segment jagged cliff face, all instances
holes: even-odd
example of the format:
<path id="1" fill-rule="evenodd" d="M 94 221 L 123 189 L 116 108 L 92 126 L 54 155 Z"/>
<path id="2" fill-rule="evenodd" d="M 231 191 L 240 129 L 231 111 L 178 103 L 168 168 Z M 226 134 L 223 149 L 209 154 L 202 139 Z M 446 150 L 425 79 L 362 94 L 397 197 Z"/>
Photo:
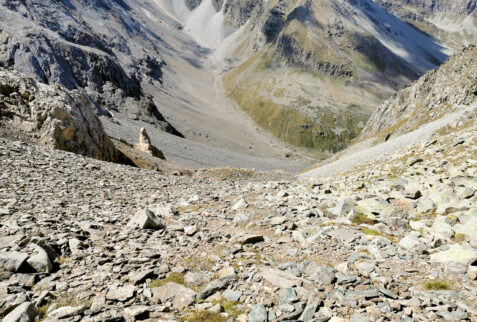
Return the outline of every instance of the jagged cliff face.
<path id="1" fill-rule="evenodd" d="M 412 85 L 398 92 L 377 109 L 370 119 L 362 133 L 361 138 L 367 138 L 374 136 L 388 137 L 400 135 L 414 130 L 427 123 L 438 119 L 466 106 L 477 103 L 477 46 L 471 45 L 463 50 L 463 52 L 450 57 L 439 69 L 428 72 Z"/>
<path id="2" fill-rule="evenodd" d="M 286 142 L 323 151 L 335 152 L 347 146 L 348 142 L 358 135 L 373 109 L 394 92 L 416 79 L 427 70 L 437 68 L 451 52 L 442 45 L 384 10 L 373 2 L 365 0 L 290 1 L 281 0 L 269 1 L 224 1 L 221 7 L 210 0 L 202 0 L 187 6 L 190 12 L 183 16 L 184 30 L 204 45 L 215 50 L 214 56 L 219 67 L 227 71 L 223 80 L 228 97 L 248 113 L 260 126 Z"/>
<path id="3" fill-rule="evenodd" d="M 60 84 L 69 89 L 84 89 L 100 109 L 98 113 L 107 114 L 111 111 L 120 112 L 142 120 L 154 123 L 172 133 L 179 134 L 171 125 L 167 123 L 157 108 L 151 96 L 144 93 L 141 82 L 161 82 L 162 74 L 161 69 L 164 64 L 151 40 L 151 34 L 145 34 L 142 26 L 129 13 L 132 9 L 125 1 L 77 1 L 30 0 L 24 1 L 0 0 L 0 67 L 13 69 L 34 77 L 38 81 L 49 84 Z M 130 40 L 133 36 L 138 37 L 140 42 L 149 42 L 149 46 L 139 53 Z"/>
<path id="4" fill-rule="evenodd" d="M 61 86 L 52 86 L 40 83 L 19 73 L 0 68 L 0 134 L 15 137 L 22 137 L 50 147 L 79 154 L 101 160 L 122 163 L 131 163 L 128 159 L 117 150 L 109 138 L 95 112 L 96 108 L 94 102 L 82 91 L 70 91 Z"/>
<path id="5" fill-rule="evenodd" d="M 409 22 L 418 28 L 434 36 L 453 48 L 459 50 L 464 46 L 477 42 L 477 2 L 474 0 L 436 0 L 432 1 L 420 0 L 407 0 L 403 1 L 389 0 L 377 0 L 376 2 L 386 9 L 405 21 Z"/>

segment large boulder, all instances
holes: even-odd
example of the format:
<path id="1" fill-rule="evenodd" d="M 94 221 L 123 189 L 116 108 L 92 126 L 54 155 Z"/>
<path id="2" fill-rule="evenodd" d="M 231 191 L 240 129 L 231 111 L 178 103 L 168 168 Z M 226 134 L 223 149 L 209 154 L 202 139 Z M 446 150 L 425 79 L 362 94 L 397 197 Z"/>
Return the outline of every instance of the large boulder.
<path id="1" fill-rule="evenodd" d="M 157 230 L 166 228 L 166 225 L 161 218 L 160 214 L 157 213 L 148 208 L 138 211 L 128 224 L 129 228 L 150 229 Z"/>

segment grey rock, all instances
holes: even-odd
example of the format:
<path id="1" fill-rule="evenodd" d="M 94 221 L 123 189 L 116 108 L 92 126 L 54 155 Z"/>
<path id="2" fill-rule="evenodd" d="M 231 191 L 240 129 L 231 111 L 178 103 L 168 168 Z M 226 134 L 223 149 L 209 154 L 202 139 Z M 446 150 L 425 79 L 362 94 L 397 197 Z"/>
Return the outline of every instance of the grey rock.
<path id="1" fill-rule="evenodd" d="M 298 320 L 301 321 L 308 321 L 312 320 L 318 307 L 318 304 L 314 303 L 308 303 L 302 313 Z"/>
<path id="2" fill-rule="evenodd" d="M 336 284 L 340 285 L 345 284 L 349 284 L 353 283 L 357 281 L 357 277 L 352 275 L 338 275 L 337 278 Z"/>
<path id="3" fill-rule="evenodd" d="M 136 227 L 142 229 L 150 229 L 157 230 L 166 228 L 166 226 L 162 219 L 158 216 L 154 212 L 147 208 L 138 212 L 131 220 L 128 224 L 129 227 Z"/>
<path id="4" fill-rule="evenodd" d="M 135 285 L 137 285 L 145 282 L 147 278 L 153 278 L 151 277 L 155 276 L 154 271 L 153 269 L 149 269 L 151 270 L 147 270 L 138 272 L 133 272 L 129 274 L 128 275 L 130 281 Z"/>
<path id="5" fill-rule="evenodd" d="M 76 238 L 73 238 L 68 241 L 68 243 L 69 247 L 73 255 L 80 253 L 81 249 L 83 248 L 83 244 L 80 240 Z"/>
<path id="6" fill-rule="evenodd" d="M 34 254 L 27 259 L 28 264 L 36 270 L 37 272 L 42 273 L 50 273 L 53 271 L 53 267 L 52 263 L 51 263 L 47 253 L 43 248 L 37 245 L 32 245 L 34 249 L 35 254 Z"/>
<path id="7" fill-rule="evenodd" d="M 360 262 L 355 265 L 359 273 L 365 277 L 369 277 L 371 273 L 375 270 L 375 266 L 369 263 L 364 262 Z"/>
<path id="8" fill-rule="evenodd" d="M 242 239 L 242 244 L 253 244 L 257 243 L 262 242 L 264 241 L 264 237 L 261 235 L 245 235 Z"/>
<path id="9" fill-rule="evenodd" d="M 224 298 L 230 301 L 238 301 L 241 297 L 243 293 L 241 291 L 237 291 L 227 290 L 223 292 L 222 295 Z"/>
<path id="10" fill-rule="evenodd" d="M 339 228 L 341 229 L 330 230 L 332 231 L 327 232 L 328 235 L 339 240 L 343 242 L 350 243 L 354 241 L 360 237 L 359 233 L 355 231 L 347 229 L 343 229 Z"/>
<path id="11" fill-rule="evenodd" d="M 184 277 L 184 281 L 187 285 L 194 286 L 199 286 L 210 282 L 210 278 L 208 273 L 201 271 L 199 272 L 187 272 Z"/>
<path id="12" fill-rule="evenodd" d="M 354 314 L 350 316 L 350 322 L 369 322 L 372 320 L 369 317 L 363 314 Z"/>
<path id="13" fill-rule="evenodd" d="M 126 162 L 124 157 L 115 147 L 105 132 L 102 124 L 95 113 L 96 108 L 85 92 L 70 91 L 62 87 L 54 87 L 42 84 L 17 72 L 0 70 L 0 82 L 3 87 L 7 87 L 17 94 L 16 96 L 10 94 L 11 100 L 9 104 L 3 105 L 3 115 L 16 115 L 19 123 L 17 128 L 22 129 L 27 135 L 38 138 L 39 143 L 51 147 L 107 161 Z"/>
<path id="14" fill-rule="evenodd" d="M 470 265 L 468 268 L 467 272 L 467 276 L 468 276 L 470 280 L 477 280 L 477 264 L 475 265 Z"/>
<path id="15" fill-rule="evenodd" d="M 427 197 L 423 197 L 421 198 L 420 198 L 417 204 L 417 211 L 420 213 L 426 213 L 436 209 L 436 207 L 432 199 L 431 199 Z"/>
<path id="16" fill-rule="evenodd" d="M 128 285 L 126 286 L 111 290 L 107 293 L 106 298 L 109 300 L 124 302 L 130 299 L 135 295 L 136 291 L 136 287 L 133 285 Z"/>
<path id="17" fill-rule="evenodd" d="M 468 245 L 461 245 L 455 244 L 450 246 L 448 250 L 444 251 L 437 252 L 430 255 L 431 262 L 441 263 L 445 264 L 449 264 L 453 263 L 467 265 L 476 261 L 477 259 L 477 250 L 473 248 Z"/>
<path id="18" fill-rule="evenodd" d="M 299 299 L 294 289 L 292 288 L 286 288 L 280 291 L 280 303 L 285 304 L 298 302 L 299 300 Z"/>
<path id="19" fill-rule="evenodd" d="M 321 307 L 319 311 L 317 312 L 315 316 L 317 321 L 324 322 L 328 321 L 332 318 L 333 314 L 333 313 L 329 307 Z"/>
<path id="20" fill-rule="evenodd" d="M 420 252 L 426 249 L 427 248 L 424 242 L 420 240 L 417 236 L 413 235 L 407 235 L 399 241 L 399 246 L 407 250 L 411 250 L 413 251 Z"/>
<path id="21" fill-rule="evenodd" d="M 269 268 L 262 268 L 259 273 L 259 277 L 260 276 L 271 284 L 277 287 L 284 288 L 290 288 L 296 286 L 300 284 L 300 280 L 294 275 L 290 273 L 275 269 Z"/>
<path id="22" fill-rule="evenodd" d="M 141 306 L 136 306 L 128 307 L 124 309 L 124 314 L 126 318 L 134 320 L 141 320 L 146 318 L 149 316 L 150 308 L 146 306 L 140 305 Z"/>
<path id="23" fill-rule="evenodd" d="M 262 303 L 257 303 L 259 304 L 256 304 L 248 315 L 247 320 L 247 322 L 267 322 L 268 320 L 268 315 L 267 311 L 265 307 Z"/>
<path id="24" fill-rule="evenodd" d="M 173 307 L 178 310 L 182 310 L 190 306 L 195 301 L 197 293 L 190 289 L 180 284 L 169 282 L 164 285 L 157 288 L 153 288 L 153 301 L 165 304 L 168 302 L 172 302 Z"/>
<path id="25" fill-rule="evenodd" d="M 0 267 L 2 267 L 6 270 L 12 272 L 18 272 L 22 267 L 25 263 L 29 257 L 29 255 L 25 253 L 17 252 L 8 252 L 0 254 Z"/>
<path id="26" fill-rule="evenodd" d="M 239 224 L 245 224 L 249 222 L 250 220 L 250 216 L 246 214 L 243 213 L 239 213 L 234 217 L 233 222 Z"/>
<path id="27" fill-rule="evenodd" d="M 212 281 L 211 283 L 210 283 L 198 294 L 197 298 L 200 299 L 204 299 L 212 295 L 218 291 L 222 290 L 226 288 L 231 284 L 232 280 L 233 279 L 227 278 L 223 278 Z"/>
<path id="28" fill-rule="evenodd" d="M 25 302 L 16 307 L 15 309 L 5 316 L 2 320 L 2 322 L 34 322 L 38 314 L 38 312 L 33 302 Z"/>
<path id="29" fill-rule="evenodd" d="M 80 315 L 86 311 L 88 307 L 82 306 L 64 306 L 66 307 L 61 307 L 55 310 L 48 314 L 47 319 L 52 321 L 56 320 L 69 318 L 75 316 Z"/>

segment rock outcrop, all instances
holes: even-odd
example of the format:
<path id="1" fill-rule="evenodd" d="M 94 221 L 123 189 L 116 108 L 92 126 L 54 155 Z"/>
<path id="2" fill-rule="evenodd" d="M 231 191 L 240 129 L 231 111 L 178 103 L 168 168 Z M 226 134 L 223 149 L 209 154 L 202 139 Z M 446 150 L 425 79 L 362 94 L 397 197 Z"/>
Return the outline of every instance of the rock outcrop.
<path id="1" fill-rule="evenodd" d="M 95 112 L 97 107 L 84 92 L 76 90 L 70 91 L 61 86 L 51 86 L 40 83 L 22 74 L 4 69 L 0 69 L 0 124 L 4 131 L 13 133 L 20 132 L 43 145 L 106 161 L 127 163 L 127 159 L 116 149 L 104 130 L 102 125 Z"/>
<path id="2" fill-rule="evenodd" d="M 156 147 L 151 143 L 151 140 L 145 128 L 141 128 L 139 138 L 139 143 L 135 144 L 134 148 L 140 151 L 150 155 L 161 159 L 165 159 L 165 158 L 162 152 Z"/>

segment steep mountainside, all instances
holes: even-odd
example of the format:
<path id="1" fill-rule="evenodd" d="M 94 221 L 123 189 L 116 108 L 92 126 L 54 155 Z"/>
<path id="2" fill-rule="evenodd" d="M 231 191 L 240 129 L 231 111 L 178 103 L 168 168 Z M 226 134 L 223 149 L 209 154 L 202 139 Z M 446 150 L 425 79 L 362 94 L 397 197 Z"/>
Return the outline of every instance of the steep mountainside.
<path id="1" fill-rule="evenodd" d="M 390 0 L 376 0 L 382 7 L 404 20 L 412 24 L 418 28 L 434 36 L 454 48 L 459 50 L 464 46 L 477 42 L 477 1 L 473 0 L 436 0 L 432 1 L 420 0 L 408 0 L 404 1 Z"/>
<path id="2" fill-rule="evenodd" d="M 410 145 L 415 144 L 438 137 L 440 133 L 451 132 L 464 126 L 468 128 L 474 124 L 477 114 L 477 46 L 471 45 L 461 52 L 450 57 L 439 69 L 428 72 L 413 84 L 403 89 L 382 104 L 372 115 L 361 134 L 350 147 L 311 169 L 302 173 L 302 177 L 316 177 L 329 176 L 341 172 L 345 172 L 359 165 L 393 153 L 397 150 L 406 148 Z M 456 139 L 455 144 L 459 145 L 460 139 Z"/>
<path id="3" fill-rule="evenodd" d="M 229 98 L 247 112 L 256 123 L 279 138 L 294 145 L 334 152 L 345 147 L 351 139 L 358 135 L 373 110 L 382 100 L 413 80 L 427 70 L 436 68 L 451 52 L 435 40 L 393 16 L 371 1 L 328 0 L 324 1 L 224 1 L 220 10 L 212 0 L 195 1 L 193 5 L 179 9 L 168 1 L 161 2 L 182 21 L 184 30 L 201 44 L 215 50 L 214 57 L 217 68 L 226 72 L 223 78 L 225 90 Z"/>
<path id="4" fill-rule="evenodd" d="M 427 123 L 445 116 L 465 106 L 477 103 L 477 46 L 473 45 L 463 50 L 464 51 L 451 57 L 439 69 L 428 72 L 416 82 L 394 95 L 375 111 L 360 136 L 366 138 L 379 134 L 386 136 L 391 134 L 394 136 L 409 132 Z"/>
<path id="5" fill-rule="evenodd" d="M 343 175 L 335 175 L 310 182 L 234 169 L 202 170 L 187 176 L 175 176 L 102 162 L 62 152 L 0 138 L 0 318 L 4 321 L 141 321 L 238 322 L 331 321 L 335 322 L 366 321 L 475 321 L 477 314 L 477 175 L 476 156 L 477 127 L 475 123 L 453 128 L 448 133 L 365 164 Z"/>
<path id="6" fill-rule="evenodd" d="M 140 128 L 146 128 L 154 144 L 163 151 L 167 159 L 189 166 L 233 165 L 266 169 L 280 167 L 288 169 L 289 159 L 311 161 L 303 158 L 304 150 L 292 151 L 289 146 L 311 148 L 313 156 L 321 157 L 345 148 L 361 131 L 372 112 L 381 102 L 428 70 L 437 68 L 452 52 L 447 45 L 409 25 L 370 0 L 271 0 L 267 1 L 195 0 L 134 0 L 106 1 L 0 0 L 0 66 L 27 74 L 44 83 L 62 85 L 69 89 L 83 89 L 95 104 L 107 132 L 114 137 L 134 143 Z M 460 2 L 453 7 L 459 8 L 465 4 Z M 296 170 L 301 161 L 291 167 Z"/>
<path id="7" fill-rule="evenodd" d="M 108 134 L 132 143 L 136 141 L 140 128 L 146 127 L 154 144 L 160 146 L 168 160 L 195 167 L 229 165 L 256 168 L 285 168 L 294 163 L 283 156 L 290 154 L 289 150 L 257 132 L 240 114 L 226 103 L 221 92 L 214 88 L 214 76 L 208 61 L 209 50 L 199 46 L 190 36 L 181 31 L 182 25 L 161 1 L 149 0 L 144 1 L 130 0 L 114 1 L 96 0 L 92 1 L 74 0 L 69 1 L 9 0 L 0 0 L 0 66 L 16 70 L 47 84 L 61 84 L 67 88 L 84 90 L 97 108 Z M 181 0 L 183 10 L 189 10 Z M 291 167 L 301 167 L 301 161 Z M 179 0 L 170 3 L 177 5 Z M 187 138 L 181 139 L 181 134 Z"/>

